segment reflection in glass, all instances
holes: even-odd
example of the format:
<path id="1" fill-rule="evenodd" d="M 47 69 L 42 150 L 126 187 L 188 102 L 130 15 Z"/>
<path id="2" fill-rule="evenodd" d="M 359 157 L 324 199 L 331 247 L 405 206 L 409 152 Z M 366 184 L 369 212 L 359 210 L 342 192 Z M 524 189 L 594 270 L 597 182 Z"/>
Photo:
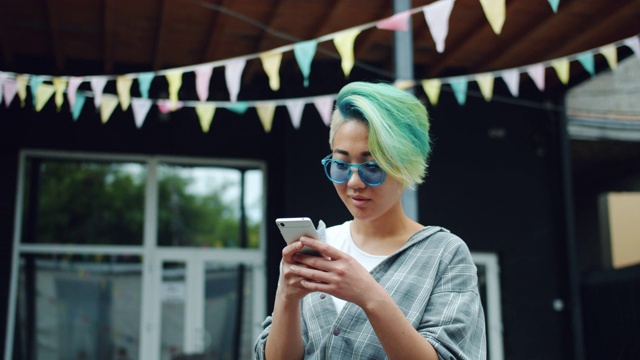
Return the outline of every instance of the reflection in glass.
<path id="1" fill-rule="evenodd" d="M 19 290 L 13 354 L 16 359 L 83 359 L 110 360 L 116 358 L 116 354 L 126 355 L 128 359 L 136 359 L 139 353 L 139 344 L 141 285 L 141 258 L 135 257 L 89 255 L 84 256 L 24 255 L 20 258 Z"/>
<path id="2" fill-rule="evenodd" d="M 262 219 L 262 171 L 215 167 L 196 167 L 160 164 L 158 171 L 158 244 L 162 246 L 188 246 L 221 248 L 258 247 L 259 225 Z"/>
<path id="3" fill-rule="evenodd" d="M 146 169 L 145 165 L 134 163 L 121 163 L 62 160 L 47 160 L 32 158 L 27 161 L 26 181 L 24 203 L 23 242 L 30 243 L 64 244 L 137 245 L 142 243 L 144 196 Z"/>

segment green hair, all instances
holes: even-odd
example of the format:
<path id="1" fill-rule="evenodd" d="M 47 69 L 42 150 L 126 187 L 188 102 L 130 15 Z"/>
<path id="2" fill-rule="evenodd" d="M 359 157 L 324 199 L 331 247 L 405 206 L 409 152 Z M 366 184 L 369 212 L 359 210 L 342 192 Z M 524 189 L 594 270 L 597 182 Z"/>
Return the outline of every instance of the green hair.
<path id="1" fill-rule="evenodd" d="M 338 128 L 347 121 L 357 120 L 362 122 L 369 128 L 368 147 L 373 157 L 384 171 L 403 185 L 412 188 L 417 184 L 422 184 L 428 165 L 428 160 L 431 150 L 431 142 L 429 132 L 430 125 L 428 113 L 421 101 L 411 94 L 388 84 L 379 83 L 353 82 L 343 87 L 337 97 L 335 110 L 332 114 L 329 141 L 333 150 L 333 141 Z"/>

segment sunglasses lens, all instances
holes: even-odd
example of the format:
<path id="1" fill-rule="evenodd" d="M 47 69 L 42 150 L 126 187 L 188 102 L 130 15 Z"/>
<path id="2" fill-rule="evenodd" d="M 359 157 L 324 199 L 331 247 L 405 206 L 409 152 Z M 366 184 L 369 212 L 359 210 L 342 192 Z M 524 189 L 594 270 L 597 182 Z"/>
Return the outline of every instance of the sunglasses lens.
<path id="1" fill-rule="evenodd" d="M 351 173 L 350 167 L 346 162 L 338 160 L 332 160 L 327 163 L 328 167 L 328 174 L 331 179 L 335 182 L 340 183 L 347 181 Z"/>
<path id="2" fill-rule="evenodd" d="M 375 186 L 379 185 L 383 183 L 385 179 L 385 173 L 377 164 L 373 163 L 365 163 L 360 166 L 359 173 L 360 176 L 363 181 L 364 182 L 371 186 Z"/>

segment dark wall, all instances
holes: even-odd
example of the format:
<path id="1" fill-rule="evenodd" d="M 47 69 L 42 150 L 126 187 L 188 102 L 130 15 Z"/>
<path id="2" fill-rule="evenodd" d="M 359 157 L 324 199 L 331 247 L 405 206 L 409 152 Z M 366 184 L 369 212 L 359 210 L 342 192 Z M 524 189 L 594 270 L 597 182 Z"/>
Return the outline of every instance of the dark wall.
<path id="1" fill-rule="evenodd" d="M 462 237 L 473 251 L 496 252 L 500 258 L 505 352 L 507 359 L 570 359 L 571 342 L 568 310 L 555 311 L 552 306 L 554 299 L 562 299 L 568 307 L 566 263 L 558 142 L 555 114 L 539 108 L 495 101 L 488 103 L 471 95 L 464 107 L 457 105 L 451 93 L 443 92 L 439 106 L 430 107 L 435 147 L 427 180 L 419 189 L 419 220 L 424 224 L 443 226 Z M 349 219 L 349 215 L 323 172 L 319 160 L 329 153 L 328 130 L 311 104 L 305 110 L 300 129 L 292 128 L 286 108 L 278 107 L 271 133 L 265 134 L 253 108 L 243 116 L 219 108 L 208 134 L 202 134 L 194 109 L 184 109 L 165 117 L 152 108 L 144 127 L 136 130 L 131 112 L 117 109 L 108 123 L 102 125 L 92 105 L 86 105 L 81 118 L 73 123 L 67 107 L 57 113 L 52 102 L 39 114 L 28 105 L 22 110 L 16 100 L 10 108 L 0 107 L 0 135 L 2 178 L 0 186 L 0 239 L 5 244 L 0 252 L 2 279 L 0 293 L 8 294 L 8 279 L 13 229 L 17 157 L 20 149 L 29 148 L 136 154 L 166 154 L 198 157 L 259 159 L 267 161 L 268 201 L 266 220 L 268 248 L 268 309 L 272 308 L 278 272 L 278 264 L 283 243 L 272 220 L 281 216 L 308 216 L 317 221 L 321 219 L 331 226 Z M 0 297 L 0 323 L 5 323 L 7 298 Z M 304 88 L 280 92 L 280 96 L 305 96 Z M 328 85 L 326 93 L 337 92 L 340 83 Z M 0 336 L 4 339 L 5 328 L 0 327 Z"/>

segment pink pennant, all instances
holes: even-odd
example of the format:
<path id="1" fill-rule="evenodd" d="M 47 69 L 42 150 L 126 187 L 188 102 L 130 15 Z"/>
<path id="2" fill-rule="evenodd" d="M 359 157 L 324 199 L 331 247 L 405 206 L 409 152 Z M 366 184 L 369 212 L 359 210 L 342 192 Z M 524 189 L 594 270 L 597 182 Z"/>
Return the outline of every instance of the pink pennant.
<path id="1" fill-rule="evenodd" d="M 334 97 L 330 95 L 327 96 L 317 97 L 312 100 L 317 110 L 326 126 L 329 126 L 332 112 L 333 110 Z"/>
<path id="2" fill-rule="evenodd" d="M 544 91 L 545 87 L 545 68 L 543 64 L 536 64 L 528 67 L 527 72 L 536 85 L 540 91 Z"/>
<path id="3" fill-rule="evenodd" d="M 449 29 L 449 20 L 454 4 L 454 0 L 440 0 L 424 7 L 423 11 L 428 27 L 436 45 L 436 49 L 440 54 L 445 50 L 445 42 Z"/>
<path id="4" fill-rule="evenodd" d="M 73 76 L 69 78 L 67 88 L 67 98 L 69 102 L 70 106 L 70 109 L 73 109 L 73 106 L 75 103 L 78 86 L 83 82 L 83 78 L 81 77 L 73 77 Z"/>
<path id="5" fill-rule="evenodd" d="M 407 10 L 396 14 L 388 18 L 381 20 L 376 23 L 376 27 L 379 29 L 387 30 L 408 31 L 409 27 L 409 22 L 411 11 Z"/>
<path id="6" fill-rule="evenodd" d="M 5 106 L 8 108 L 13 100 L 17 92 L 17 82 L 15 78 L 7 78 L 3 83 L 3 95 L 5 103 Z"/>
<path id="7" fill-rule="evenodd" d="M 160 111 L 165 114 L 175 111 L 183 107 L 184 103 L 180 101 L 178 101 L 174 104 L 171 100 L 167 99 L 161 99 L 163 100 L 158 100 L 158 101 L 157 105 Z"/>
<path id="8" fill-rule="evenodd" d="M 209 93 L 210 80 L 212 75 L 213 66 L 201 66 L 195 70 L 196 80 L 196 90 L 198 97 L 201 102 L 205 102 L 207 100 Z"/>

